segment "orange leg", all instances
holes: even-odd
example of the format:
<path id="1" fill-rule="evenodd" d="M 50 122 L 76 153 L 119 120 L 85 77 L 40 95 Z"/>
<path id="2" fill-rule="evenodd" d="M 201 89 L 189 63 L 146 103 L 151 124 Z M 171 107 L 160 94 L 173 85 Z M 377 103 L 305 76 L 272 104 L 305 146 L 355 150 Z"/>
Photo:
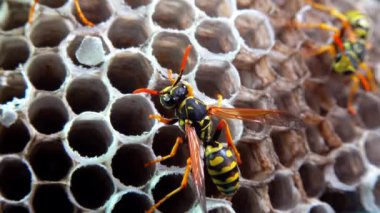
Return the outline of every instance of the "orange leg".
<path id="1" fill-rule="evenodd" d="M 179 145 L 183 143 L 183 139 L 181 137 L 177 137 L 175 144 L 172 149 L 169 155 L 167 155 L 157 159 L 144 164 L 145 167 L 147 167 L 153 164 L 158 163 L 165 160 L 175 156 L 178 150 Z"/>
<path id="2" fill-rule="evenodd" d="M 84 14 L 82 10 L 81 9 L 79 2 L 79 0 L 74 0 L 75 8 L 78 14 L 78 15 L 83 23 L 88 26 L 91 27 L 93 27 L 95 24 L 87 19 Z"/>
<path id="3" fill-rule="evenodd" d="M 353 103 L 354 97 L 356 94 L 359 88 L 359 77 L 355 75 L 353 75 L 351 76 L 352 82 L 351 89 L 349 94 L 348 101 L 348 110 L 352 115 L 356 115 L 356 110 L 354 108 Z"/>
<path id="4" fill-rule="evenodd" d="M 175 118 L 173 118 L 171 119 L 160 116 L 162 115 L 156 114 L 153 114 L 149 115 L 150 120 L 151 119 L 155 119 L 162 123 L 167 124 L 173 124 L 177 122 L 179 120 Z"/>
<path id="5" fill-rule="evenodd" d="M 362 63 L 359 65 L 362 70 L 365 71 L 367 77 L 372 91 L 376 92 L 378 89 L 378 88 L 375 78 L 374 78 L 372 70 L 364 63 Z"/>
<path id="6" fill-rule="evenodd" d="M 302 23 L 294 21 L 293 24 L 294 27 L 301 29 L 301 28 L 306 29 L 319 29 L 327 31 L 331 31 L 336 33 L 340 33 L 340 29 L 334 26 L 329 25 L 325 23 Z"/>
<path id="7" fill-rule="evenodd" d="M 185 172 L 183 176 L 183 178 L 180 186 L 171 192 L 161 199 L 149 209 L 146 213 L 153 213 L 155 209 L 156 209 L 163 203 L 168 199 L 186 187 L 188 183 L 188 179 L 190 171 L 191 165 L 191 158 L 188 158 L 187 160 L 187 164 Z"/>
<path id="8" fill-rule="evenodd" d="M 226 120 L 222 119 L 221 119 L 217 126 L 216 131 L 214 134 L 214 140 L 216 136 L 215 135 L 219 136 L 221 129 L 224 127 L 225 132 L 227 139 L 228 146 L 231 147 L 237 159 L 238 164 L 240 164 L 242 163 L 241 159 L 240 154 L 235 145 L 234 144 L 231 133 L 229 127 L 229 126 Z"/>
<path id="9" fill-rule="evenodd" d="M 326 52 L 328 52 L 333 59 L 336 55 L 336 51 L 334 46 L 330 44 L 331 45 L 323 45 L 319 47 L 306 52 L 305 56 L 308 58 L 309 57 L 316 56 L 322 54 Z"/>
<path id="10" fill-rule="evenodd" d="M 35 11 L 36 5 L 38 4 L 39 0 L 34 0 L 30 8 L 29 12 L 28 23 L 31 24 L 32 24 L 33 20 L 33 18 Z"/>
<path id="11" fill-rule="evenodd" d="M 168 79 L 173 85 L 175 81 L 175 79 L 173 79 L 172 75 L 172 71 L 170 68 L 168 71 Z"/>

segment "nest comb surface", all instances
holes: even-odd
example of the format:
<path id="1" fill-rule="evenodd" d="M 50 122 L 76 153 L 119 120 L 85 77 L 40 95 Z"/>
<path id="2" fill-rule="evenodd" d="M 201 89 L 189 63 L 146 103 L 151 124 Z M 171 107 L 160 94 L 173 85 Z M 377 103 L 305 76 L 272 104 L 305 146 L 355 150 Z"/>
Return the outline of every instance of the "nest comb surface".
<path id="1" fill-rule="evenodd" d="M 331 73 L 331 61 L 326 54 L 305 60 L 300 53 L 302 46 L 309 42 L 320 44 L 328 42 L 328 34 L 317 31 L 304 31 L 288 28 L 287 22 L 300 14 L 307 21 L 334 21 L 322 14 L 308 9 L 304 1 L 258 0 L 103 0 L 79 1 L 86 17 L 97 25 L 92 28 L 84 26 L 77 15 L 72 0 L 39 0 L 33 24 L 26 24 L 30 2 L 25 0 L 5 0 L 0 2 L 0 66 L 1 76 L 0 99 L 1 104 L 0 149 L 0 212 L 140 212 L 150 207 L 155 200 L 180 184 L 188 154 L 187 144 L 181 146 L 175 158 L 147 168 L 142 165 L 158 156 L 169 154 L 177 136 L 184 136 L 178 126 L 166 126 L 149 119 L 148 114 L 159 113 L 170 118 L 174 113 L 162 108 L 157 97 L 130 94 L 136 88 L 149 87 L 159 90 L 168 85 L 167 69 L 178 71 L 183 52 L 187 45 L 193 45 L 184 78 L 194 86 L 196 96 L 210 104 L 216 104 L 216 94 L 224 95 L 223 105 L 230 107 L 277 108 L 302 117 L 308 127 L 302 130 L 280 128 L 249 122 L 229 121 L 233 135 L 244 162 L 241 166 L 242 186 L 230 201 L 225 200 L 206 176 L 208 212 L 380 212 L 380 159 L 378 155 L 380 135 L 380 98 L 378 94 L 360 92 L 354 102 L 359 114 L 354 117 L 347 113 L 345 106 L 348 90 L 346 78 Z M 375 1 L 321 1 L 343 10 L 357 8 L 369 15 L 373 25 L 372 43 L 377 44 L 380 39 L 379 17 L 380 5 Z M 194 189 L 191 185 L 158 208 L 163 212 L 199 212 Z M 368 63 L 374 70 L 379 69 L 379 48 L 375 44 L 368 52 Z"/>

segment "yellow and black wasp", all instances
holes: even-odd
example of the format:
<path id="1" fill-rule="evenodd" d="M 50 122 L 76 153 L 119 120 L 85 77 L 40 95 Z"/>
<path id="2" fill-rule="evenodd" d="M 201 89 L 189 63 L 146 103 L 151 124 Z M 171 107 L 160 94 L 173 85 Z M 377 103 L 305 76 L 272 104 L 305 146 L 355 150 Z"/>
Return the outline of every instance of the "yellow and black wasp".
<path id="1" fill-rule="evenodd" d="M 357 10 L 350 10 L 344 13 L 341 12 L 334 8 L 322 4 L 316 3 L 311 0 L 307 0 L 308 4 L 313 8 L 320 11 L 326 12 L 341 22 L 341 26 L 337 27 L 323 23 L 304 23 L 294 22 L 293 24 L 298 28 L 316 28 L 333 32 L 333 40 L 331 44 L 323 45 L 311 51 L 308 56 L 318 55 L 327 52 L 334 58 L 332 68 L 336 73 L 350 76 L 352 80 L 352 83 L 347 105 L 348 111 L 352 114 L 356 114 L 356 111 L 353 106 L 353 99 L 359 88 L 360 82 L 366 91 L 377 91 L 377 85 L 372 72 L 365 63 L 366 52 L 369 45 L 368 38 L 369 36 L 370 24 L 366 16 Z"/>
<path id="2" fill-rule="evenodd" d="M 188 46 L 185 51 L 179 74 L 176 80 L 172 79 L 171 71 L 169 71 L 169 79 L 173 84 L 160 91 L 157 91 L 145 88 L 135 90 L 134 93 L 147 93 L 153 95 L 159 95 L 161 104 L 166 108 L 175 110 L 175 118 L 165 118 L 159 115 L 151 115 L 151 117 L 160 121 L 166 124 L 172 124 L 179 122 L 180 127 L 185 131 L 189 142 L 190 157 L 187 161 L 187 165 L 181 186 L 176 189 L 157 202 L 148 212 L 152 212 L 167 199 L 177 193 L 187 185 L 188 177 L 191 169 L 198 196 L 203 210 L 205 211 L 204 176 L 200 149 L 201 141 L 205 150 L 204 154 L 204 158 L 207 170 L 213 182 L 217 187 L 218 190 L 228 196 L 232 196 L 237 190 L 240 184 L 239 180 L 240 174 L 238 166 L 241 162 L 240 154 L 234 144 L 228 124 L 225 119 L 238 119 L 254 121 L 273 125 L 277 125 L 295 128 L 302 126 L 302 121 L 295 117 L 284 112 L 276 110 L 230 108 L 221 107 L 222 97 L 219 95 L 218 106 L 209 106 L 194 96 L 193 90 L 190 84 L 181 80 L 188 56 L 191 50 L 191 46 Z M 147 163 L 146 166 L 159 162 L 174 156 L 178 147 L 182 142 L 182 138 L 178 138 L 172 149 L 171 154 Z M 223 129 L 225 130 L 228 147 L 217 141 Z M 214 133 L 212 135 L 213 123 L 211 116 L 216 116 L 222 118 L 217 125 Z"/>

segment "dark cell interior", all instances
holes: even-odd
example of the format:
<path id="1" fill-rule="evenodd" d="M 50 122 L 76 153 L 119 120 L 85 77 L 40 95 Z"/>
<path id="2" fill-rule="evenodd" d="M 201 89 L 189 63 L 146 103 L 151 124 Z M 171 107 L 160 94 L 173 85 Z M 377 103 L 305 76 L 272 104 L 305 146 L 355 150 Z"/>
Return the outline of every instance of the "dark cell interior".
<path id="1" fill-rule="evenodd" d="M 305 163 L 300 167 L 299 171 L 302 180 L 303 186 L 306 192 L 309 197 L 315 197 L 319 196 L 322 191 L 324 190 L 326 183 L 325 184 L 324 172 L 323 168 L 317 165 L 310 163 Z"/>
<path id="2" fill-rule="evenodd" d="M 357 150 L 353 149 L 349 150 L 347 150 L 340 152 L 338 156 L 336 157 L 334 166 L 334 170 L 338 179 L 344 183 L 348 184 L 352 184 L 358 181 L 366 171 L 363 160 L 360 154 Z"/>
<path id="3" fill-rule="evenodd" d="M 142 6 L 145 6 L 151 3 L 151 0 L 125 0 L 123 1 L 131 7 L 131 8 L 135 9 Z"/>
<path id="4" fill-rule="evenodd" d="M 0 128 L 0 154 L 16 153 L 21 152 L 25 147 L 29 141 L 30 140 L 30 136 L 29 131 L 23 121 L 19 120 L 16 121 L 16 122 L 9 127 L 6 127 L 1 125 Z"/>
<path id="5" fill-rule="evenodd" d="M 31 40 L 34 46 L 42 48 L 43 47 L 55 47 L 59 45 L 61 41 L 65 39 L 65 37 L 69 34 L 70 30 L 69 27 L 65 21 L 65 20 L 60 17 L 45 17 L 41 19 L 37 21 L 37 20 L 34 21 L 34 25 L 31 32 L 30 37 Z"/>
<path id="6" fill-rule="evenodd" d="M 21 27 L 27 22 L 28 18 L 28 14 L 29 8 L 27 4 L 21 2 L 7 1 L 7 2 L 9 9 L 9 13 L 1 27 L 4 31 L 6 31 Z M 1 6 L 1 1 L 0 4 Z"/>
<path id="7" fill-rule="evenodd" d="M 146 211 L 153 205 L 148 196 L 141 194 L 133 192 L 130 192 L 125 194 L 121 197 L 120 201 L 117 202 L 112 210 L 112 213 L 116 213 L 135 212 L 144 212 Z"/>
<path id="8" fill-rule="evenodd" d="M 284 210 L 290 209 L 294 207 L 297 203 L 298 202 L 296 194 L 297 193 L 294 188 L 294 184 L 291 176 L 281 174 L 277 174 L 274 179 L 269 184 L 269 189 L 268 189 L 270 200 L 272 204 L 275 209 Z"/>
<path id="9" fill-rule="evenodd" d="M 56 212 L 59 213 L 74 213 L 74 204 L 70 201 L 64 185 L 58 184 L 40 184 L 42 185 L 37 185 L 36 189 L 33 195 L 31 203 L 33 208 L 35 212 L 46 213 Z"/>
<path id="10" fill-rule="evenodd" d="M 30 212 L 28 208 L 27 207 L 23 205 L 13 204 L 6 204 L 2 206 L 0 210 L 4 213 L 28 213 Z"/>
<path id="11" fill-rule="evenodd" d="M 67 1 L 68 0 L 40 0 L 39 2 L 40 4 L 45 5 L 52 8 L 58 8 L 64 5 Z"/>
<path id="12" fill-rule="evenodd" d="M 79 4 L 84 15 L 87 19 L 95 24 L 98 24 L 105 21 L 111 17 L 112 13 L 111 7 L 110 6 L 107 0 L 93 0 L 89 2 L 90 1 L 84 0 L 79 0 Z M 83 24 L 74 6 L 73 5 L 72 12 L 75 16 L 76 20 L 80 23 Z"/>
<path id="13" fill-rule="evenodd" d="M 154 22 L 163 28 L 167 28 L 183 30 L 192 26 L 195 16 L 193 9 L 187 1 L 181 0 L 162 0 L 164 1 L 159 1 L 155 8 L 152 18 Z M 176 16 L 178 18 L 172 18 Z"/>
<path id="14" fill-rule="evenodd" d="M 12 70 L 18 67 L 19 64 L 21 64 L 25 63 L 27 59 L 28 59 L 30 54 L 30 50 L 28 45 L 26 41 L 24 39 L 16 37 L 2 37 L 0 44 L 0 67 L 1 67 L 6 70 Z"/>

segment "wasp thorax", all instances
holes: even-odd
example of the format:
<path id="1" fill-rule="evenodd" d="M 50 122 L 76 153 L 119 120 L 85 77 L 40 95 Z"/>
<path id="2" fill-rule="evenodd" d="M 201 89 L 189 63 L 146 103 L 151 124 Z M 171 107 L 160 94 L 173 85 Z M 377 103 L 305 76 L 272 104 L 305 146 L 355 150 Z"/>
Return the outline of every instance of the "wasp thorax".
<path id="1" fill-rule="evenodd" d="M 163 89 L 160 93 L 160 103 L 166 108 L 171 109 L 179 105 L 188 95 L 189 94 L 188 89 L 186 85 L 182 83 L 179 83 L 175 86 L 169 86 Z"/>

